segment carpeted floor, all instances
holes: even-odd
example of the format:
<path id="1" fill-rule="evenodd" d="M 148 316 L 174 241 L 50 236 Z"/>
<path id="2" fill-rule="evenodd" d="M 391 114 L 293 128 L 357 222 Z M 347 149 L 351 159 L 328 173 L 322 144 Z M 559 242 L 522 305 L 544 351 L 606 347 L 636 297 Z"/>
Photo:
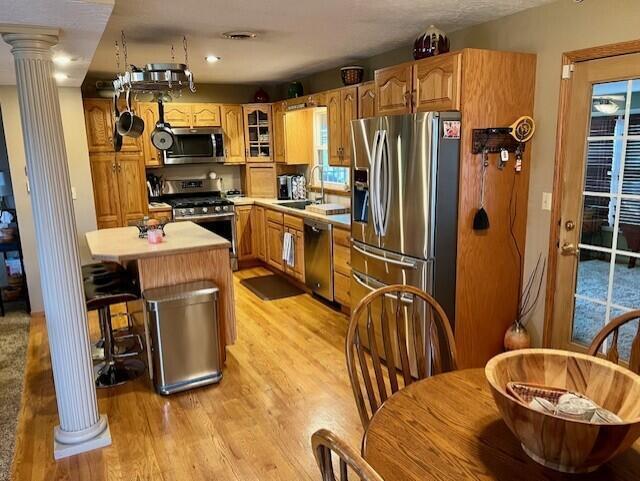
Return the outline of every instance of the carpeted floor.
<path id="1" fill-rule="evenodd" d="M 12 312 L 0 318 L 0 481 L 10 481 L 10 471 L 15 441 L 15 434 L 23 386 L 30 316 L 23 312 Z"/>

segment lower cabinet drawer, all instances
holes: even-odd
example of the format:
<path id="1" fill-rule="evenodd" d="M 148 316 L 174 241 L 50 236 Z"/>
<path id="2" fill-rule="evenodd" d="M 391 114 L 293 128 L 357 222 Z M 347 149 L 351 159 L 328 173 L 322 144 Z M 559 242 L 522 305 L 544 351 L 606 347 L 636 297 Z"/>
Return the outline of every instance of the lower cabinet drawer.
<path id="1" fill-rule="evenodd" d="M 334 271 L 334 297 L 336 301 L 342 305 L 350 307 L 351 303 L 350 296 L 350 286 L 351 284 L 349 276 Z"/>
<path id="2" fill-rule="evenodd" d="M 281 212 L 269 209 L 265 209 L 266 219 L 268 221 L 273 222 L 279 224 L 283 224 L 283 220 L 284 214 Z"/>

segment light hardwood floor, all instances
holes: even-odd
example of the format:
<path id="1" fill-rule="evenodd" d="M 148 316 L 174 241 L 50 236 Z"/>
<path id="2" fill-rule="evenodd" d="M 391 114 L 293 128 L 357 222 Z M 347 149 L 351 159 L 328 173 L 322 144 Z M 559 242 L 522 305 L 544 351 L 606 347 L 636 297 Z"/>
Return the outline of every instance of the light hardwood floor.
<path id="1" fill-rule="evenodd" d="M 146 379 L 98 393 L 100 412 L 108 415 L 113 444 L 105 449 L 54 462 L 52 452 L 52 433 L 57 420 L 45 327 L 41 320 L 35 320 L 30 333 L 25 389 L 13 469 L 14 480 L 166 480 L 260 480 L 319 480 L 320 476 L 314 461 L 310 445 L 311 433 L 322 427 L 332 429 L 358 449 L 363 435 L 345 367 L 344 344 L 348 318 L 307 295 L 268 302 L 263 302 L 240 284 L 240 279 L 269 272 L 263 268 L 254 268 L 237 273 L 234 278 L 238 324 L 238 342 L 228 348 L 226 369 L 220 385 L 166 397 L 155 395 Z"/>

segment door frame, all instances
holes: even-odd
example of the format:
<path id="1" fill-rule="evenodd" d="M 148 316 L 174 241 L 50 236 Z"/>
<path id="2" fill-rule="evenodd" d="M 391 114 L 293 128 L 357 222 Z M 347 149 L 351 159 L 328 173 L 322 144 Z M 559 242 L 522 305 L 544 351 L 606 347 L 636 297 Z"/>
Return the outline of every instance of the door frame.
<path id="1" fill-rule="evenodd" d="M 556 286 L 561 214 L 561 205 L 563 190 L 564 159 L 567 149 L 564 133 L 568 130 L 568 117 L 573 76 L 561 79 L 556 134 L 555 162 L 548 255 L 548 264 L 545 301 L 545 312 L 543 332 L 543 346 L 547 347 L 551 346 L 554 323 L 553 317 Z M 631 41 L 588 48 L 563 53 L 561 66 L 563 70 L 575 63 L 630 54 L 640 53 L 640 39 Z"/>

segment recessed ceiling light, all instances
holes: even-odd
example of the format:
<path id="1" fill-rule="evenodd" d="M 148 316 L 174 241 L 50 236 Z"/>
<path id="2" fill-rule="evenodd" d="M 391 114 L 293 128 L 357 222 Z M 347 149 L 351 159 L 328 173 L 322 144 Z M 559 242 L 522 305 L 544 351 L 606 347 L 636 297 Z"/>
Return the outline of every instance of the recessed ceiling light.
<path id="1" fill-rule="evenodd" d="M 65 55 L 55 55 L 52 60 L 56 64 L 62 66 L 66 65 L 72 62 L 74 60 L 70 57 Z"/>
<path id="2" fill-rule="evenodd" d="M 68 79 L 70 77 L 66 74 L 61 72 L 55 72 L 54 74 L 54 78 L 59 81 L 63 81 Z"/>
<path id="3" fill-rule="evenodd" d="M 223 39 L 224 38 L 236 40 L 246 40 L 255 38 L 258 35 L 254 32 L 248 31 L 229 31 L 231 32 L 226 32 L 222 34 Z"/>
<path id="4" fill-rule="evenodd" d="M 210 56 L 206 56 L 205 59 L 208 63 L 215 63 L 222 59 L 221 58 L 221 57 L 213 55 L 208 55 Z"/>

